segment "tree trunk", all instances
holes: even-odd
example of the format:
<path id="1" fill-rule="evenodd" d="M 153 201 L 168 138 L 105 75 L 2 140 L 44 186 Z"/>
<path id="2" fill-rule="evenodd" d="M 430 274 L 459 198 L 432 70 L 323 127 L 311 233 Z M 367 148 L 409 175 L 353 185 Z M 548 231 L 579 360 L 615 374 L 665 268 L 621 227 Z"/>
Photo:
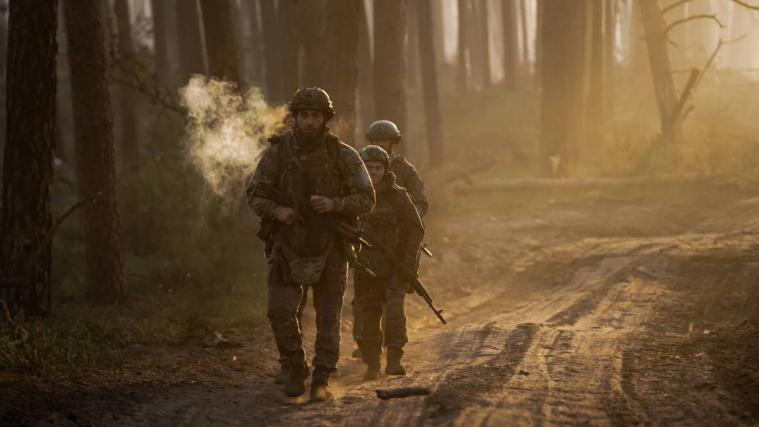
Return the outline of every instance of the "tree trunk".
<path id="1" fill-rule="evenodd" d="M 605 0 L 604 7 L 604 47 L 603 82 L 605 95 L 604 100 L 605 119 L 609 120 L 612 116 L 614 93 L 614 73 L 616 66 L 616 54 L 615 50 L 616 44 L 617 20 L 617 8 L 618 0 Z"/>
<path id="2" fill-rule="evenodd" d="M 8 6 L 5 0 L 0 0 L 0 83 L 0 99 L 6 99 L 6 88 L 5 88 L 7 64 L 7 26 L 6 15 L 8 11 Z M 3 165 L 3 156 L 5 144 L 5 138 L 0 138 L 0 186 L 2 185 Z M 6 114 L 0 114 L 0 135 L 6 135 Z"/>
<path id="3" fill-rule="evenodd" d="M 458 0 L 457 4 L 458 8 L 458 47 L 457 70 L 457 85 L 460 94 L 464 94 L 467 90 L 467 57 L 469 56 L 468 39 L 468 21 L 469 9 L 468 11 L 469 0 Z"/>
<path id="4" fill-rule="evenodd" d="M 502 33 L 503 55 L 502 59 L 503 63 L 504 81 L 505 85 L 509 88 L 514 88 L 518 77 L 517 73 L 518 53 L 519 48 L 518 44 L 517 29 L 518 27 L 515 14 L 515 0 L 503 0 L 501 5 L 502 13 Z"/>
<path id="5" fill-rule="evenodd" d="M 377 119 L 384 119 L 394 121 L 402 132 L 408 132 L 405 83 L 406 63 L 405 42 L 406 34 L 406 0 L 384 0 L 374 3 L 374 45 L 375 49 L 374 74 L 375 114 Z M 399 144 L 398 149 L 401 154 L 405 152 L 405 144 Z"/>
<path id="6" fill-rule="evenodd" d="M 88 296 L 97 302 L 115 303 L 125 298 L 125 281 L 119 241 L 120 228 L 116 194 L 112 131 L 112 118 L 109 99 L 107 71 L 101 18 L 97 12 L 97 0 L 64 0 L 64 6 L 73 102 L 78 188 L 80 199 L 99 194 L 95 202 L 87 205 L 84 209 L 83 227 L 85 236 L 88 286 Z"/>
<path id="7" fill-rule="evenodd" d="M 670 123 L 672 114 L 678 99 L 671 70 L 666 37 L 664 33 L 665 26 L 658 0 L 639 0 L 638 4 L 640 8 L 648 50 L 649 62 L 653 79 L 655 95 L 659 114 L 662 133 L 667 139 L 676 140 L 679 135 L 680 126 L 676 123 Z"/>
<path id="8" fill-rule="evenodd" d="M 56 101 L 56 56 L 57 0 L 12 1 L 10 5 L 7 69 L 7 107 L 8 123 L 4 153 L 2 200 L 2 221 L 0 225 L 0 279 L 21 279 L 21 288 L 0 288 L 0 297 L 14 312 L 21 309 L 30 314 L 46 314 L 50 308 L 51 250 L 49 245 L 42 247 L 52 228 L 52 216 L 50 192 L 53 178 L 53 159 Z"/>
<path id="9" fill-rule="evenodd" d="M 584 136 L 584 125 L 586 70 L 587 15 L 585 2 L 545 1 L 542 32 L 543 53 L 541 115 L 541 171 L 543 175 L 556 177 L 568 175 L 572 160 L 571 156 L 577 149 Z"/>
<path id="10" fill-rule="evenodd" d="M 139 150 L 137 132 L 137 119 L 135 105 L 135 94 L 133 89 L 121 84 L 118 88 L 120 122 L 120 144 L 124 171 L 136 172 L 139 165 Z M 134 54 L 131 33 L 131 25 L 127 0 L 116 0 L 114 6 L 117 24 L 118 42 L 118 53 L 121 58 L 132 58 Z M 124 80 L 128 80 L 129 76 L 124 76 Z"/>
<path id="11" fill-rule="evenodd" d="M 407 61 L 407 70 L 406 74 L 407 84 L 409 88 L 417 88 L 419 85 L 420 66 L 419 61 L 419 34 L 417 12 L 417 7 L 415 4 L 420 0 L 410 0 L 411 7 L 407 7 L 407 47 L 406 51 Z"/>
<path id="12" fill-rule="evenodd" d="M 373 76 L 372 72 L 373 68 L 372 55 L 371 36 L 369 32 L 369 26 L 367 10 L 364 2 L 360 0 L 359 5 L 360 10 L 359 21 L 358 50 L 357 56 L 358 64 L 358 96 L 360 125 L 358 126 L 357 137 L 361 137 L 370 124 L 374 120 L 373 105 Z"/>
<path id="13" fill-rule="evenodd" d="M 537 10 L 536 13 L 536 28 L 535 51 L 535 74 L 534 78 L 535 86 L 541 88 L 543 64 L 543 41 L 542 43 L 544 20 L 543 15 L 544 17 L 545 0 L 536 0 L 537 4 L 536 5 Z"/>
<path id="14" fill-rule="evenodd" d="M 445 62 L 445 43 L 444 10 L 446 4 L 443 2 L 435 1 L 431 3 L 432 10 L 433 36 L 435 51 L 438 55 L 437 59 L 441 64 Z"/>
<path id="15" fill-rule="evenodd" d="M 231 81 L 240 84 L 240 78 L 237 51 L 235 44 L 232 16 L 233 8 L 230 0 L 200 0 L 201 10 L 208 55 L 209 72 L 211 76 Z"/>
<path id="16" fill-rule="evenodd" d="M 522 72 L 525 77 L 529 76 L 531 72 L 530 68 L 529 41 L 529 34 L 527 21 L 526 0 L 520 0 L 519 8 L 522 49 L 523 54 L 522 57 L 523 61 L 522 66 Z"/>
<path id="17" fill-rule="evenodd" d="M 206 74 L 205 52 L 201 30 L 201 23 L 199 9 L 197 0 L 178 0 L 176 11 L 177 21 L 182 24 L 177 27 L 179 43 L 179 61 L 180 65 L 179 78 L 181 85 L 185 85 L 193 74 Z"/>
<path id="18" fill-rule="evenodd" d="M 275 2 L 271 1 L 260 1 L 263 31 L 263 42 L 265 58 L 266 86 L 268 99 L 276 103 L 283 103 L 285 100 L 283 95 L 282 70 L 282 59 L 281 52 L 282 46 L 279 34 L 279 28 L 275 6 Z"/>
<path id="19" fill-rule="evenodd" d="M 643 85 L 643 81 L 651 75 L 645 38 L 643 21 L 640 8 L 634 3 L 631 8 L 630 48 L 630 56 L 629 69 L 630 77 L 637 82 L 636 87 Z"/>
<path id="20" fill-rule="evenodd" d="M 489 88 L 492 82 L 490 63 L 490 37 L 488 0 L 479 0 L 479 3 L 477 7 L 477 14 L 481 47 L 481 54 L 480 59 L 481 63 L 480 67 L 482 72 L 482 84 L 484 88 Z"/>
<path id="21" fill-rule="evenodd" d="M 357 79 L 358 72 L 357 65 L 357 56 L 359 33 L 359 23 L 362 16 L 362 9 L 356 0 L 328 0 L 326 12 L 327 22 L 327 28 L 331 29 L 331 34 L 324 46 L 324 57 L 331 59 L 325 63 L 324 85 L 331 97 L 336 110 L 336 115 L 332 122 L 331 127 L 343 141 L 355 147 L 356 107 Z"/>
<path id="22" fill-rule="evenodd" d="M 154 54 L 155 54 L 155 70 L 157 79 L 160 85 L 166 88 L 172 88 L 176 86 L 176 77 L 173 62 L 173 54 L 174 48 L 171 42 L 171 36 L 177 26 L 175 20 L 173 13 L 174 7 L 174 0 L 152 0 L 151 5 L 153 20 Z"/>
<path id="23" fill-rule="evenodd" d="M 442 125 L 439 98 L 438 82 L 436 66 L 436 54 L 433 37 L 431 0 L 416 0 L 416 16 L 418 20 L 419 42 L 418 49 L 420 53 L 421 77 L 423 91 L 422 95 L 424 102 L 425 116 L 430 162 L 432 167 L 438 166 L 442 163 L 444 156 L 442 140 Z"/>
<path id="24" fill-rule="evenodd" d="M 586 115 L 588 132 L 591 142 L 595 142 L 601 137 L 603 125 L 605 119 L 604 114 L 605 99 L 604 70 L 604 3 L 608 0 L 592 0 L 591 47 L 590 88 L 587 106 L 587 113 Z"/>
<path id="25" fill-rule="evenodd" d="M 467 22 L 468 31 L 466 32 L 467 42 L 468 62 L 471 82 L 476 86 L 482 86 L 484 71 L 482 66 L 483 62 L 482 57 L 483 57 L 482 30 L 480 21 L 479 6 L 480 0 L 467 0 L 468 5 Z"/>
<path id="26" fill-rule="evenodd" d="M 243 9 L 243 14 L 247 19 L 247 31 L 244 44 L 249 60 L 248 67 L 246 67 L 250 83 L 254 86 L 262 87 L 264 80 L 264 70 L 263 65 L 264 61 L 263 50 L 263 41 L 259 14 L 258 2 L 254 1 L 242 1 Z"/>
<path id="27" fill-rule="evenodd" d="M 299 47 L 297 29 L 297 13 L 298 9 L 297 0 L 279 0 L 278 5 L 278 16 L 280 44 L 282 63 L 282 91 L 279 97 L 283 100 L 288 100 L 300 86 L 299 71 Z"/>
<path id="28" fill-rule="evenodd" d="M 335 41 L 330 39 L 344 30 L 340 27 L 345 24 L 351 28 L 345 32 L 357 36 L 357 30 L 352 27 L 357 24 L 356 15 L 351 15 L 349 18 L 354 20 L 349 22 L 339 22 L 329 15 L 329 11 L 335 8 L 340 9 L 346 5 L 337 5 L 331 0 L 314 0 L 310 0 L 297 5 L 297 17 L 299 24 L 297 28 L 297 39 L 302 49 L 302 74 L 300 80 L 302 86 L 324 86 L 331 77 L 326 70 L 331 65 L 324 59 L 331 57 L 324 54 L 324 45 Z M 331 31 L 330 38 L 325 38 L 325 32 L 328 27 Z M 355 57 L 352 66 L 355 70 Z M 327 26 L 326 21 L 332 23 Z M 349 42 L 355 44 L 356 40 Z"/>

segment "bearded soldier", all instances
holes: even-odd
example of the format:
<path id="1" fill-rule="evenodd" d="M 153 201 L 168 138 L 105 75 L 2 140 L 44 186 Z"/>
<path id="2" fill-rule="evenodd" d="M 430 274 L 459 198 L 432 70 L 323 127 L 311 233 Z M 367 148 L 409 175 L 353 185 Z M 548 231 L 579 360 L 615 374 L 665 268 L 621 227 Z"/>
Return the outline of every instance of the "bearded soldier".
<path id="1" fill-rule="evenodd" d="M 406 189 L 418 212 L 419 216 L 423 219 L 428 212 L 429 206 L 424 184 L 415 168 L 404 156 L 394 154 L 393 147 L 401 142 L 401 134 L 399 128 L 390 120 L 379 120 L 372 123 L 367 130 L 366 136 L 370 144 L 379 146 L 387 152 L 390 158 L 390 170 L 395 176 L 397 185 Z M 353 337 L 357 344 L 360 340 L 361 319 L 354 299 L 353 308 Z M 353 353 L 353 357 L 360 357 L 360 350 L 356 349 Z"/>
<path id="2" fill-rule="evenodd" d="M 372 277 L 361 271 L 355 271 L 355 296 L 362 322 L 359 345 L 362 359 L 367 365 L 365 380 L 378 379 L 380 372 L 380 357 L 383 340 L 380 325 L 384 307 L 385 333 L 384 342 L 387 346 L 386 375 L 405 375 L 405 370 L 401 363 L 403 348 L 407 342 L 404 302 L 409 282 L 417 278 L 418 256 L 424 233 L 424 228 L 416 208 L 406 190 L 396 184 L 395 175 L 391 172 L 389 155 L 380 146 L 370 145 L 361 150 L 361 157 L 365 163 L 376 192 L 377 202 L 373 212 L 359 217 L 366 236 L 372 242 L 372 246 L 362 248 L 358 256 L 360 263 L 370 268 L 377 277 Z"/>
<path id="3" fill-rule="evenodd" d="M 287 106 L 294 119 L 293 129 L 270 140 L 271 146 L 265 150 L 250 183 L 248 195 L 252 208 L 262 220 L 261 237 L 267 241 L 268 275 L 268 315 L 278 349 L 288 367 L 284 390 L 287 396 L 295 397 L 305 393 L 305 381 L 310 373 L 303 347 L 298 308 L 305 287 L 312 287 L 317 329 L 310 399 L 323 401 L 333 398 L 327 386 L 330 374 L 335 371 L 339 356 L 341 311 L 347 276 L 347 261 L 352 249 L 334 230 L 335 221 L 349 221 L 370 212 L 375 202 L 375 194 L 365 167 L 356 151 L 342 142 L 326 128 L 326 122 L 335 115 L 330 98 L 324 90 L 314 87 L 298 90 Z"/>

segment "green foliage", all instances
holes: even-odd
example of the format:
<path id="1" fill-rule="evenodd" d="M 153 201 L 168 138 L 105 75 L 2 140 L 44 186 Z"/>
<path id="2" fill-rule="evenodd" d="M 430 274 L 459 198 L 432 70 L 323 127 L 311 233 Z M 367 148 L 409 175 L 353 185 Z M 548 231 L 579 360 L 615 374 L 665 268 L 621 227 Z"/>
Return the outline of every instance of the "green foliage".
<path id="1" fill-rule="evenodd" d="M 250 287 L 244 289 L 233 289 L 228 294 L 211 296 L 201 290 L 189 290 L 182 292 L 160 289 L 149 295 L 133 296 L 127 305 L 115 307 L 92 306 L 79 300 L 68 304 L 59 304 L 49 317 L 18 323 L 29 332 L 26 338 L 12 325 L 0 322 L 0 373 L 7 371 L 36 375 L 55 374 L 72 374 L 87 368 L 117 368 L 127 362 L 147 355 L 137 349 L 145 346 L 158 347 L 171 345 L 196 346 L 213 331 L 222 331 L 232 328 L 249 327 L 264 320 L 263 291 Z"/>
<path id="2" fill-rule="evenodd" d="M 30 333 L 25 340 L 8 325 L 0 326 L 0 371 L 15 371 L 38 374 L 65 373 L 96 366 L 117 366 L 123 363 L 128 352 L 145 343 L 196 345 L 212 331 L 249 325 L 262 320 L 264 311 L 266 266 L 262 245 L 255 236 L 257 224 L 254 216 L 241 197 L 234 212 L 224 207 L 230 205 L 208 190 L 204 181 L 186 159 L 180 138 L 182 124 L 159 114 L 151 126 L 150 143 L 144 142 L 139 172 L 119 171 L 117 179 L 121 225 L 121 242 L 124 255 L 128 300 L 124 306 L 114 307 L 93 306 L 86 298 L 85 256 L 80 216 L 75 215 L 65 223 L 56 236 L 53 247 L 53 312 L 49 317 L 21 323 Z M 56 169 L 56 182 L 53 190 L 55 211 L 60 213 L 78 199 L 73 161 L 68 161 Z"/>

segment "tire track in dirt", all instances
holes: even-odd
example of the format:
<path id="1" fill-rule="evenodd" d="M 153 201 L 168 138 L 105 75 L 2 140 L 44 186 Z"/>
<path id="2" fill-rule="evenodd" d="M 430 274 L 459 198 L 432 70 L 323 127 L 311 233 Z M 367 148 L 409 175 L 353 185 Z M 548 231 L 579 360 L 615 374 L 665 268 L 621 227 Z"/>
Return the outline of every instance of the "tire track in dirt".
<path id="1" fill-rule="evenodd" d="M 480 396 L 495 392 L 504 386 L 517 371 L 518 366 L 530 346 L 538 327 L 533 324 L 522 324 L 510 333 L 501 333 L 504 343 L 501 352 L 482 364 L 464 367 L 447 373 L 433 394 L 426 399 L 426 413 L 425 417 L 434 422 L 442 421 L 441 417 L 455 418 L 461 410 Z"/>

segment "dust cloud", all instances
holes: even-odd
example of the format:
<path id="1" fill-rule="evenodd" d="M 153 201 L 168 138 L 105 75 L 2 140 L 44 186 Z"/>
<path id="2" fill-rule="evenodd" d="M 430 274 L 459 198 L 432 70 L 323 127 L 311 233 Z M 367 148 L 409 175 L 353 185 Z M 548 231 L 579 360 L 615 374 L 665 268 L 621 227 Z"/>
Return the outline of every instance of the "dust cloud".
<path id="1" fill-rule="evenodd" d="M 226 207 L 232 207 L 239 202 L 247 179 L 254 169 L 264 148 L 266 139 L 281 130 L 285 124 L 286 111 L 284 107 L 272 107 L 267 104 L 259 88 L 253 87 L 241 96 L 235 83 L 220 80 L 195 74 L 179 92 L 182 104 L 187 110 L 187 151 L 190 160 L 215 194 L 221 197 Z"/>

